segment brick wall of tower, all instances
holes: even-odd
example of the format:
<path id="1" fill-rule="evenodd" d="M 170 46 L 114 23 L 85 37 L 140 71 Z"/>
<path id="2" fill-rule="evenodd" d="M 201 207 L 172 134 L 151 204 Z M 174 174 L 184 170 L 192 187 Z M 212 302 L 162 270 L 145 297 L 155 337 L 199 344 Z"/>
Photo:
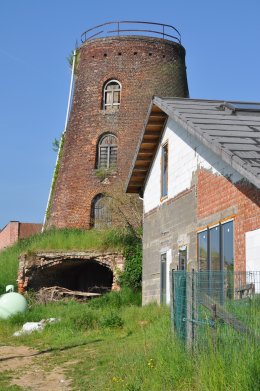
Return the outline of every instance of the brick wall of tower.
<path id="1" fill-rule="evenodd" d="M 97 39 L 85 43 L 79 48 L 73 102 L 58 174 L 52 198 L 47 226 L 90 228 L 91 201 L 99 193 L 118 193 L 118 187 L 122 187 L 127 177 L 152 96 L 154 95 L 188 97 L 188 91 L 185 62 L 185 51 L 183 47 L 176 43 L 161 39 L 145 37 L 131 37 L 127 36 Z M 118 149 L 117 174 L 109 177 L 109 183 L 102 183 L 95 175 L 97 146 L 100 136 L 106 132 L 115 134 L 118 139 Z M 105 112 L 102 107 L 102 98 L 103 86 L 110 79 L 116 79 L 121 83 L 122 88 L 120 109 L 113 113 Z"/>

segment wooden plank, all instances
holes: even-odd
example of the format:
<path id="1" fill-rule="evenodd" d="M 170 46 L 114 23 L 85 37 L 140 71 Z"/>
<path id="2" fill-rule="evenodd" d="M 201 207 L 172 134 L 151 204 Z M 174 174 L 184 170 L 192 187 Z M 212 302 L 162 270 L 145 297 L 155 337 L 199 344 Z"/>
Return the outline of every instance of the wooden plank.
<path id="1" fill-rule="evenodd" d="M 205 295 L 201 295 L 201 304 L 205 307 L 211 311 L 214 305 L 214 307 L 216 316 L 227 324 L 229 325 L 236 331 L 243 334 L 247 334 L 249 336 L 257 339 L 260 340 L 260 336 L 257 335 L 242 322 L 239 320 L 232 314 L 228 312 L 220 305 L 214 302 L 214 300 L 210 297 L 208 295 L 204 294 Z"/>
<path id="2" fill-rule="evenodd" d="M 138 179 L 134 181 L 134 180 L 131 179 L 130 183 L 129 181 L 129 186 L 134 187 L 141 187 L 143 186 L 143 182 L 145 181 L 142 180 L 138 181 Z"/>
<path id="3" fill-rule="evenodd" d="M 153 154 L 153 150 L 145 148 L 143 149 L 142 147 L 139 151 L 138 155 L 140 155 L 153 156 L 154 152 Z"/>
<path id="4" fill-rule="evenodd" d="M 135 179 L 141 178 L 144 179 L 146 175 L 146 172 L 137 172 L 134 170 L 131 177 L 131 182 L 132 180 L 135 181 Z"/>
<path id="5" fill-rule="evenodd" d="M 161 112 L 161 109 L 155 104 L 153 104 L 152 109 L 151 111 L 154 112 Z"/>
<path id="6" fill-rule="evenodd" d="M 163 126 L 165 121 L 164 117 L 163 119 L 160 117 L 152 117 L 151 119 L 150 117 L 147 123 L 147 125 L 153 125 L 157 126 L 159 125 Z"/>
<path id="7" fill-rule="evenodd" d="M 136 194 L 140 193 L 139 192 L 140 186 L 139 187 L 135 187 L 129 186 L 127 190 L 127 193 Z"/>
<path id="8" fill-rule="evenodd" d="M 158 144 L 157 143 L 150 140 L 143 140 L 141 144 L 141 149 L 147 149 L 156 148 L 154 147 Z"/>
<path id="9" fill-rule="evenodd" d="M 152 119 L 156 118 L 165 119 L 167 118 L 167 116 L 164 112 L 160 111 L 161 112 L 153 112 L 155 111 L 151 112 L 149 118 L 154 118 Z"/>
<path id="10" fill-rule="evenodd" d="M 147 168 L 150 164 L 150 159 L 143 158 L 143 159 L 139 156 L 135 163 L 135 167 L 146 169 L 147 169 Z"/>
<path id="11" fill-rule="evenodd" d="M 148 123 L 146 127 L 146 129 L 152 131 L 152 130 L 157 131 L 162 129 L 162 124 L 158 123 L 160 124 L 150 124 Z"/>
<path id="12" fill-rule="evenodd" d="M 160 129 L 159 131 L 157 130 L 146 130 L 144 134 L 144 137 L 152 136 L 155 137 L 160 137 L 161 133 Z"/>

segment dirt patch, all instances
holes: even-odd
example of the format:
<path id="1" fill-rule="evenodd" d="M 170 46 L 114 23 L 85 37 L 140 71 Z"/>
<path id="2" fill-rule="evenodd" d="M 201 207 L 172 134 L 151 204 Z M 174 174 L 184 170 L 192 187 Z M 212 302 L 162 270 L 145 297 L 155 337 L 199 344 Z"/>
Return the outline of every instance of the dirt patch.
<path id="1" fill-rule="evenodd" d="M 50 390 L 61 391 L 70 390 L 70 380 L 65 379 L 64 373 L 62 368 L 56 367 L 51 370 L 52 371 L 47 372 L 42 369 L 38 367 L 34 366 L 30 371 L 26 371 L 19 377 L 12 379 L 11 384 L 20 386 L 26 390 L 41 391 L 46 391 Z"/>
<path id="2" fill-rule="evenodd" d="M 55 367 L 50 370 L 46 371 L 43 364 L 42 366 L 41 360 L 37 359 L 37 350 L 23 346 L 0 346 L 0 372 L 10 371 L 14 373 L 10 384 L 19 386 L 25 390 L 42 391 L 47 391 L 51 390 L 60 391 L 70 390 L 70 385 L 71 381 L 65 378 L 64 371 L 62 367 Z"/>
<path id="3" fill-rule="evenodd" d="M 26 366 L 32 363 L 33 359 L 33 355 L 37 353 L 37 350 L 23 346 L 1 346 L 0 349 L 0 372 L 7 371 L 7 370 L 14 371 L 21 368 Z"/>

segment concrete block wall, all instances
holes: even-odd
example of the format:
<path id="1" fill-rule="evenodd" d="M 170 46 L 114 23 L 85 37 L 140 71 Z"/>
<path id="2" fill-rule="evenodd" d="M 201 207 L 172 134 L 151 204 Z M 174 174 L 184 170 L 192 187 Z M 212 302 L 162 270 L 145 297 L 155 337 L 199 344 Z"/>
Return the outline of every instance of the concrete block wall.
<path id="1" fill-rule="evenodd" d="M 246 270 L 246 233 L 260 228 L 260 190 L 241 177 L 235 170 L 197 140 L 174 121 L 169 120 L 161 141 L 162 146 L 168 140 L 168 198 L 160 200 L 161 191 L 160 187 L 161 165 L 161 146 L 158 149 L 146 185 L 144 193 L 144 224 L 143 247 L 144 256 L 143 267 L 143 304 L 153 301 L 160 302 L 160 253 L 171 251 L 171 261 L 170 268 L 177 269 L 178 259 L 178 251 L 183 246 L 187 246 L 188 270 L 198 269 L 197 254 L 197 234 L 198 230 L 218 223 L 229 218 L 234 220 L 234 248 L 235 270 L 242 271 Z"/>
<path id="2" fill-rule="evenodd" d="M 143 305 L 153 301 L 160 302 L 160 257 L 162 253 L 167 253 L 167 279 L 166 284 L 169 284 L 169 273 L 172 268 L 177 269 L 178 262 L 179 250 L 182 246 L 187 246 L 188 252 L 188 269 L 196 268 L 196 190 L 194 185 L 189 191 L 185 192 L 170 200 L 160 205 L 156 208 L 144 215 L 143 240 L 143 296 L 142 294 Z"/>

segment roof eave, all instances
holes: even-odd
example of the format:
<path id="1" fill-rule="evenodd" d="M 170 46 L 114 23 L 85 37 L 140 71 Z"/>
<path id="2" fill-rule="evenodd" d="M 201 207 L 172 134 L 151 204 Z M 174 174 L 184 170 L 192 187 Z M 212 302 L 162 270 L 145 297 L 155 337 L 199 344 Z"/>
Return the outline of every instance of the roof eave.
<path id="1" fill-rule="evenodd" d="M 150 170 L 155 154 L 157 150 L 160 139 L 168 117 L 164 111 L 154 104 L 154 98 L 151 102 L 138 145 L 133 160 L 127 182 L 126 189 L 126 193 L 136 193 L 142 195 L 146 180 Z"/>

